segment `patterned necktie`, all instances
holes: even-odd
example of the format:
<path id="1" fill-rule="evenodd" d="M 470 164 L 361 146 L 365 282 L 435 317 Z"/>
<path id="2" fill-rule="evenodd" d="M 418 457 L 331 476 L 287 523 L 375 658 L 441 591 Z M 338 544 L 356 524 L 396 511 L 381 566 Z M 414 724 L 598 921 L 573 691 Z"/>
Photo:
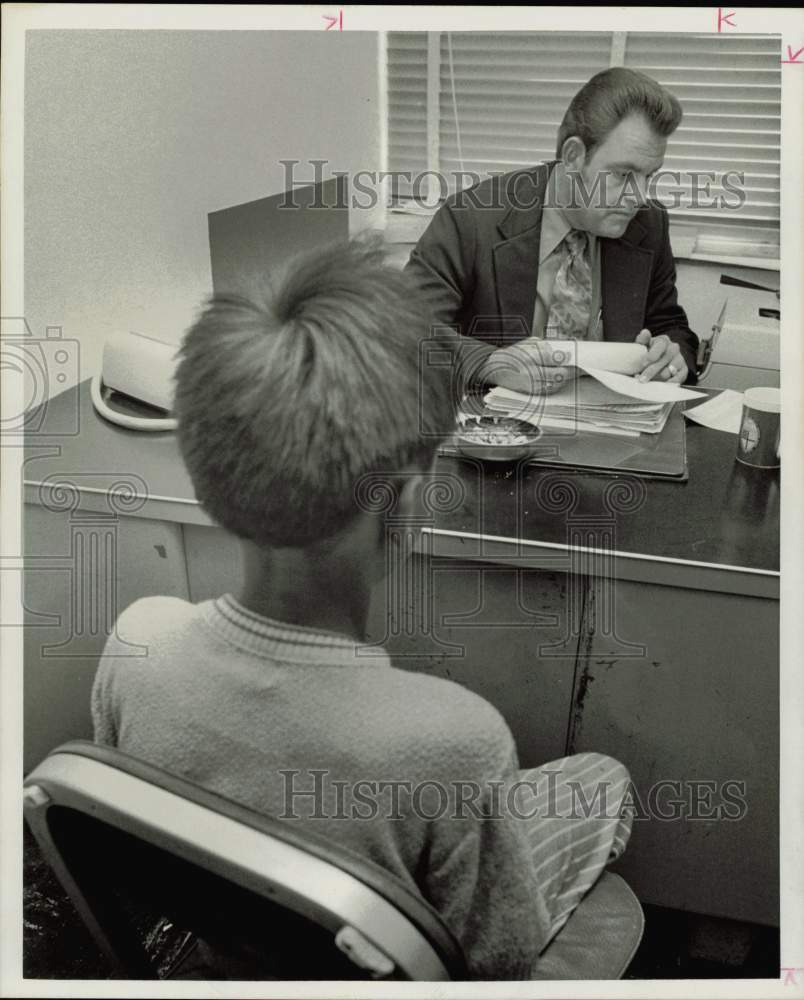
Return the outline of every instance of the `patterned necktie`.
<path id="1" fill-rule="evenodd" d="M 555 278 L 552 300 L 545 329 L 545 338 L 550 339 L 586 339 L 590 317 L 592 296 L 592 280 L 591 267 L 587 252 L 587 237 L 584 231 L 572 230 L 566 235 L 562 245 L 563 257 Z"/>

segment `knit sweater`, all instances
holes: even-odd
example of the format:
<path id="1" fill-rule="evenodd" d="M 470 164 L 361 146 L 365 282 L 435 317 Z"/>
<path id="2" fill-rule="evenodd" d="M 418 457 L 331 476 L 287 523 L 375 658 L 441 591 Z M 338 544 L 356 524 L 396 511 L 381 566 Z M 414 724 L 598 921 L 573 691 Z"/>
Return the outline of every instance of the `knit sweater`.
<path id="1" fill-rule="evenodd" d="M 91 696 L 95 738 L 272 817 L 279 817 L 359 853 L 396 875 L 434 906 L 462 945 L 473 978 L 525 979 L 548 936 L 550 919 L 534 876 L 524 826 L 499 807 L 499 790 L 517 779 L 517 761 L 513 738 L 500 714 L 486 701 L 453 682 L 394 668 L 384 650 L 362 648 L 343 636 L 286 625 L 252 613 L 229 596 L 195 605 L 167 596 L 139 600 L 121 615 L 104 651 Z"/>

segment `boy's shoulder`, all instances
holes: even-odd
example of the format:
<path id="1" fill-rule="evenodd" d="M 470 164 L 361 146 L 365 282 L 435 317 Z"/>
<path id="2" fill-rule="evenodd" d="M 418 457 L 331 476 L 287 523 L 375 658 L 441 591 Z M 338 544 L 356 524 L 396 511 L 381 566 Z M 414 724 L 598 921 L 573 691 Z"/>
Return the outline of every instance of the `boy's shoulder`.
<path id="1" fill-rule="evenodd" d="M 399 687 L 405 689 L 409 697 L 424 708 L 440 716 L 445 710 L 451 714 L 462 713 L 503 721 L 502 716 L 487 700 L 453 680 L 422 673 L 392 667 L 392 673 Z"/>
<path id="2" fill-rule="evenodd" d="M 495 757 L 504 758 L 511 754 L 514 744 L 513 737 L 505 720 L 499 711 L 486 699 L 451 680 L 399 669 L 391 668 L 396 682 L 396 710 L 405 722 L 406 728 L 420 740 L 425 739 L 453 747 L 463 747 L 471 757 L 478 753 L 482 758 Z"/>
<path id="3" fill-rule="evenodd" d="M 182 632 L 192 620 L 198 616 L 199 610 L 198 606 L 179 598 L 171 596 L 149 596 L 133 601 L 116 619 L 113 631 L 108 637 L 104 650 L 104 658 L 131 652 L 131 647 L 146 645 L 156 642 L 178 632 Z"/>

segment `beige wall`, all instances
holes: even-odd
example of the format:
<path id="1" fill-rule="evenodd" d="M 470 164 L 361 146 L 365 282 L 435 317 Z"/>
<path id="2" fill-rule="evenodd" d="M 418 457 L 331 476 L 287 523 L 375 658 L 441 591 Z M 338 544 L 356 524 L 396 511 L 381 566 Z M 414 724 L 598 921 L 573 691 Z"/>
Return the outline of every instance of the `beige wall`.
<path id="1" fill-rule="evenodd" d="M 80 341 L 82 378 L 99 369 L 103 341 L 112 332 L 132 330 L 176 341 L 210 288 L 207 212 L 284 191 L 286 177 L 279 160 L 328 158 L 336 170 L 380 169 L 380 126 L 377 33 L 122 31 L 29 31 L 27 37 L 25 87 L 25 312 L 34 336 L 43 336 L 47 326 L 63 326 L 63 336 Z"/>

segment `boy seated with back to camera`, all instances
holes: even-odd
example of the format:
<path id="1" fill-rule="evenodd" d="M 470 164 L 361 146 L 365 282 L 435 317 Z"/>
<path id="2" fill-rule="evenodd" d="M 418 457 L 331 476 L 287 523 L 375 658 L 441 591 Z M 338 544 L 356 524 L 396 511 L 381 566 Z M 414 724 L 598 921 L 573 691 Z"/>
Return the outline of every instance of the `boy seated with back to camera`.
<path id="1" fill-rule="evenodd" d="M 385 514 L 360 500 L 367 482 L 382 482 L 392 491 L 395 520 L 419 511 L 438 445 L 455 426 L 455 406 L 448 367 L 427 364 L 419 342 L 430 335 L 428 315 L 411 277 L 387 266 L 375 246 L 352 242 L 299 257 L 279 285 L 253 298 L 214 297 L 184 338 L 175 382 L 179 445 L 200 502 L 214 520 L 242 541 L 245 574 L 239 591 L 196 604 L 172 597 L 142 598 L 123 612 L 103 654 L 93 691 L 95 738 L 259 811 L 339 844 L 385 868 L 434 907 L 458 940 L 474 978 L 527 979 L 545 948 L 608 862 L 623 852 L 632 820 L 623 800 L 630 778 L 620 763 L 598 754 L 579 754 L 531 771 L 519 771 L 513 738 L 503 718 L 488 702 L 452 681 L 394 668 L 383 649 L 365 647 L 370 598 L 392 559 L 405 559 L 386 539 Z M 582 794 L 588 803 L 602 788 L 606 808 L 586 817 L 570 807 Z M 146 657 L 131 657 L 128 642 L 148 647 Z"/>

